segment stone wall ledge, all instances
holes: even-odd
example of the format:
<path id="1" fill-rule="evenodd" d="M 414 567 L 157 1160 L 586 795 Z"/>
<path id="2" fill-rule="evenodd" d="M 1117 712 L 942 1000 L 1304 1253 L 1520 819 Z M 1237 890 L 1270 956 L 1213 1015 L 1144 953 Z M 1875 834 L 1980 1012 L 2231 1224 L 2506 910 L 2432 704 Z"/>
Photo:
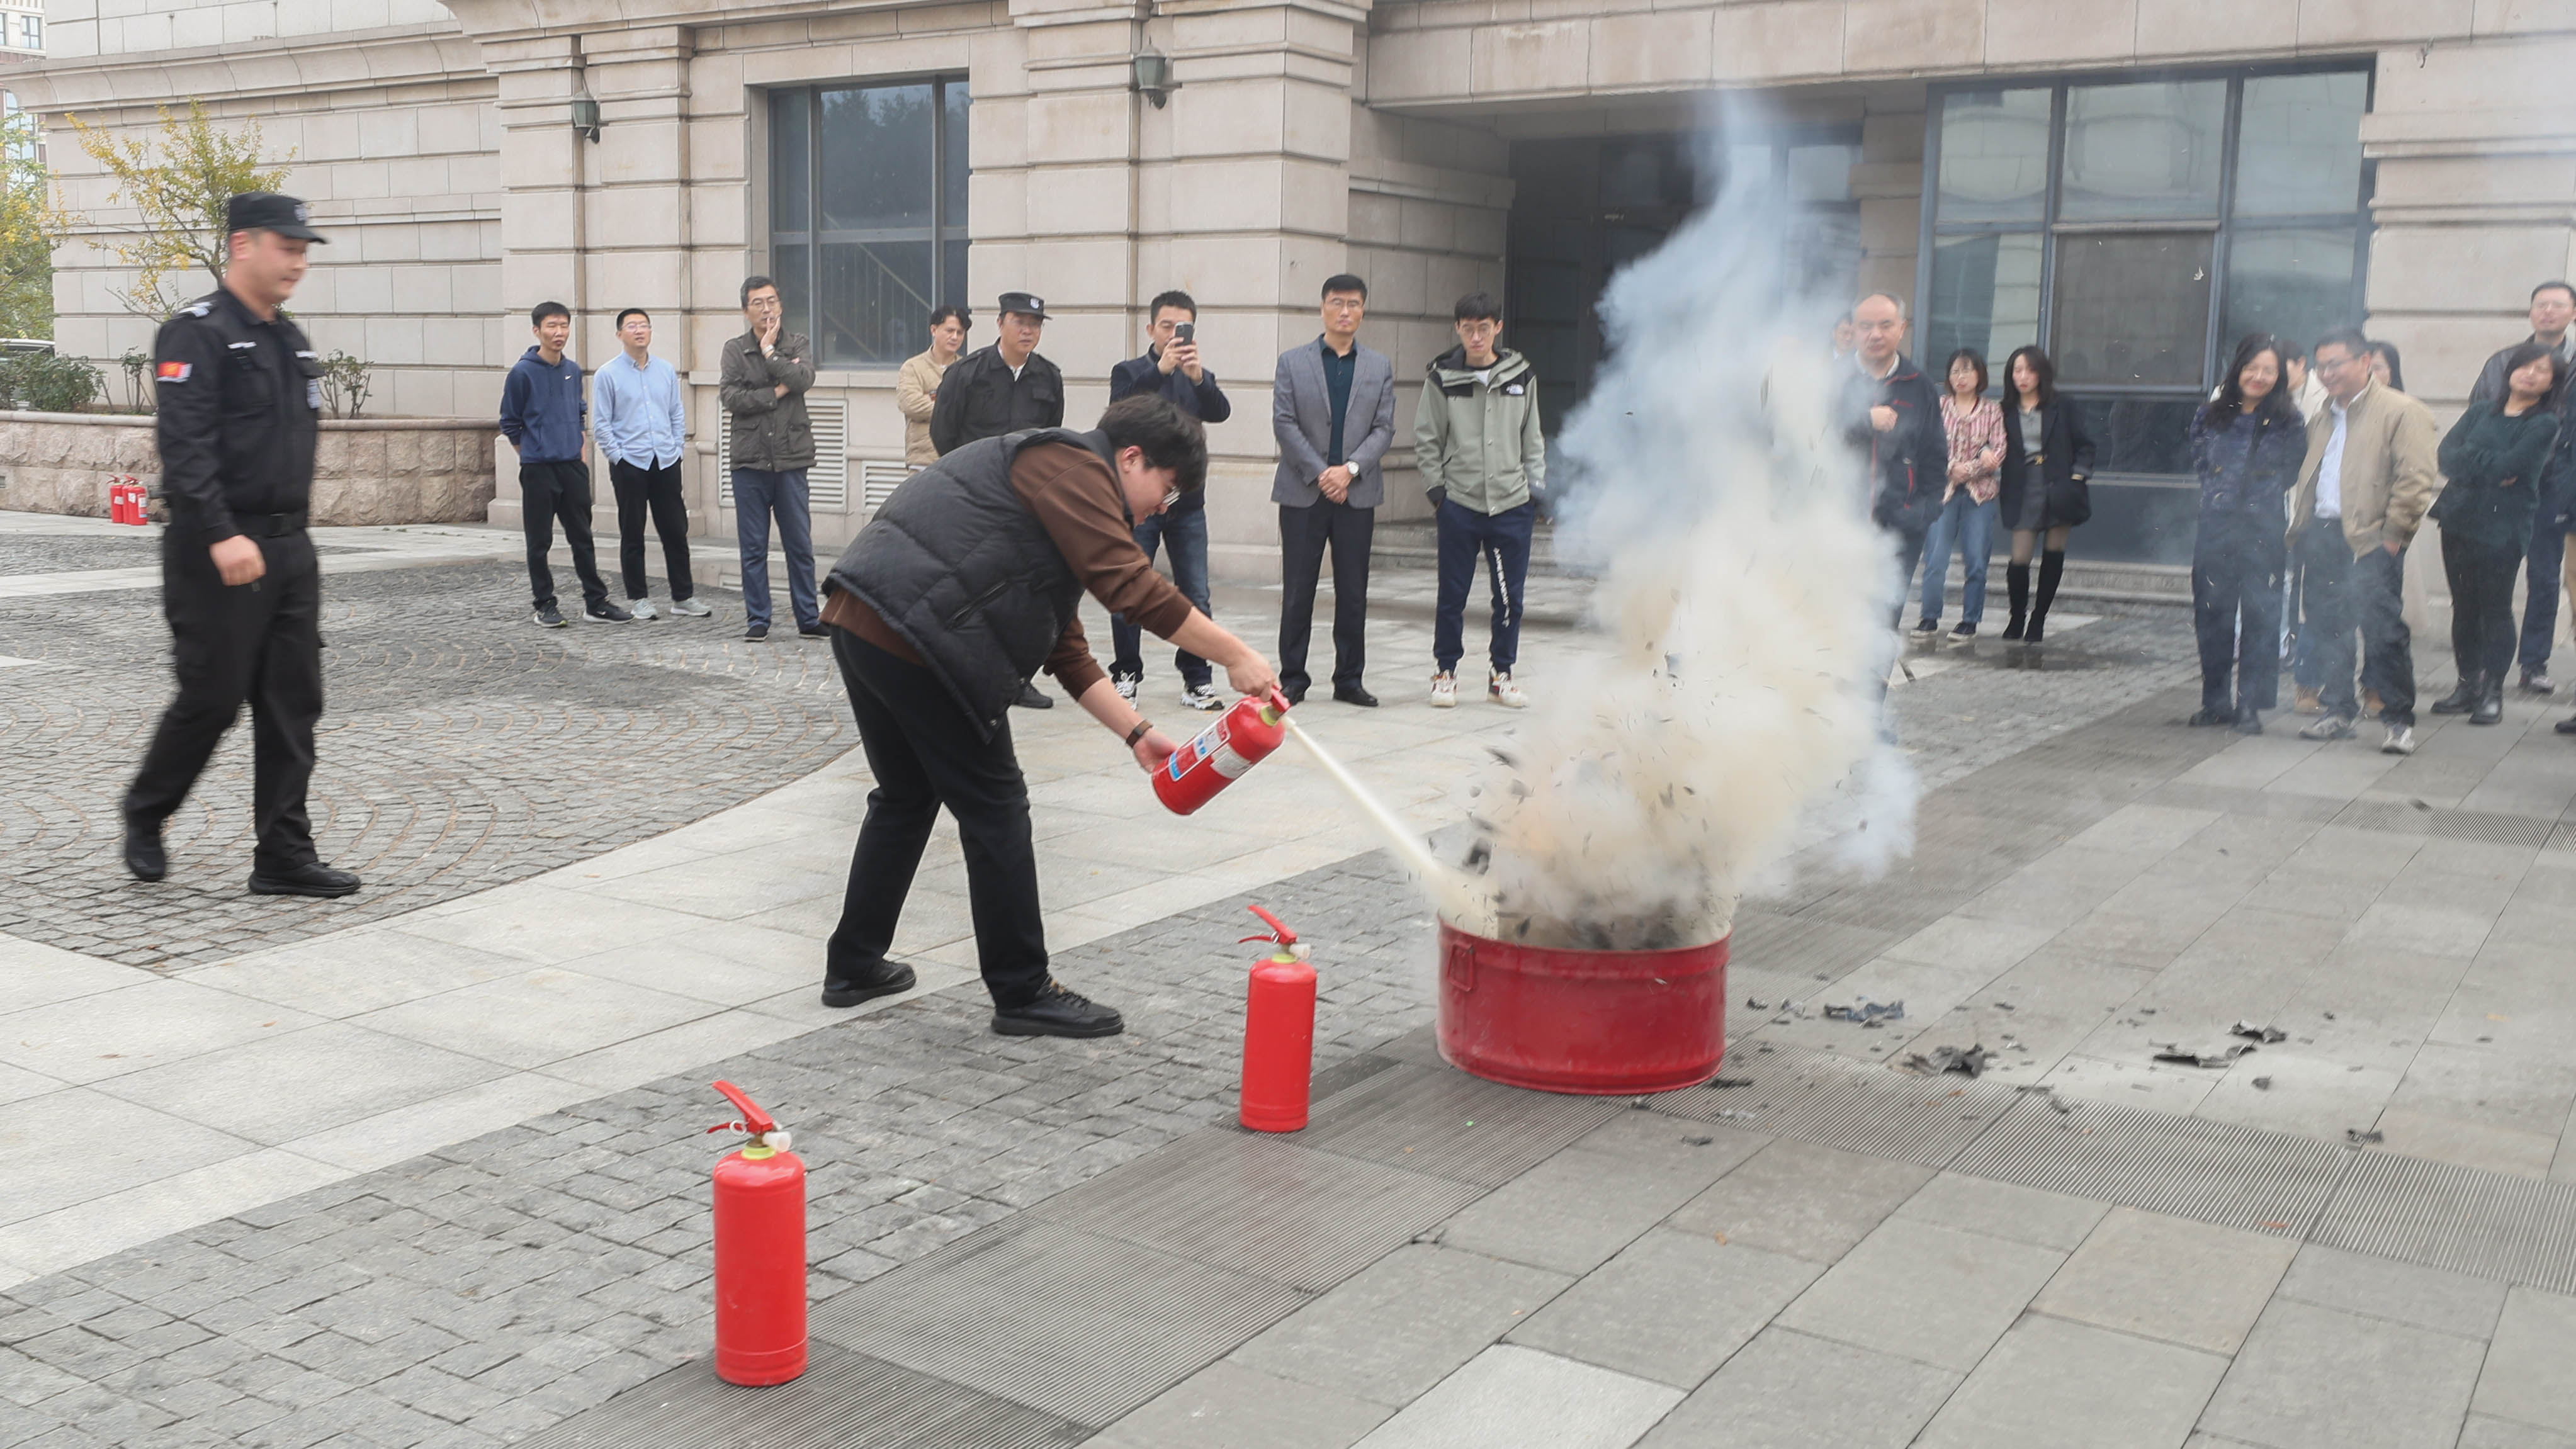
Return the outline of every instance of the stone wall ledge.
<path id="1" fill-rule="evenodd" d="M 431 417 L 322 420 L 309 512 L 317 525 L 383 525 L 483 521 L 495 491 L 492 439 L 498 423 L 486 418 Z M 150 415 L 0 411 L 0 509 L 92 517 L 108 517 L 108 491 L 115 478 L 133 476 L 158 494 L 159 474 L 154 417 Z"/>

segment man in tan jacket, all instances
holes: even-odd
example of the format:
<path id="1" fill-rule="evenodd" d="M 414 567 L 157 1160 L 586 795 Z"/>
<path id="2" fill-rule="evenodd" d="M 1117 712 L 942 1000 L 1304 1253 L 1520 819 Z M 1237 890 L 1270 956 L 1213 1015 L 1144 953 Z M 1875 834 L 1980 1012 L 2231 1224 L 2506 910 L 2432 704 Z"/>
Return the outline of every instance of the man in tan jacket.
<path id="1" fill-rule="evenodd" d="M 2439 429 L 2422 403 L 2371 380 L 2367 342 L 2357 330 L 2331 332 L 2313 347 L 2314 372 L 2326 389 L 2329 404 L 2309 419 L 2307 453 L 2291 506 L 2290 548 L 2305 570 L 2303 634 L 2316 651 L 2326 715 L 2300 733 L 2311 741 L 2351 738 L 2359 712 L 2354 685 L 2354 628 L 2362 640 L 2361 683 L 2380 700 L 2384 753 L 2413 753 L 2414 685 L 2409 632 L 2402 615 L 2403 555 L 2443 483 L 2437 464 Z"/>
<path id="2" fill-rule="evenodd" d="M 971 324 L 964 308 L 943 305 L 931 313 L 928 349 L 903 362 L 897 376 L 897 403 L 905 420 L 906 462 L 913 467 L 926 467 L 940 456 L 930 437 L 929 423 L 935 409 L 938 386 L 948 367 L 958 359 Z"/>

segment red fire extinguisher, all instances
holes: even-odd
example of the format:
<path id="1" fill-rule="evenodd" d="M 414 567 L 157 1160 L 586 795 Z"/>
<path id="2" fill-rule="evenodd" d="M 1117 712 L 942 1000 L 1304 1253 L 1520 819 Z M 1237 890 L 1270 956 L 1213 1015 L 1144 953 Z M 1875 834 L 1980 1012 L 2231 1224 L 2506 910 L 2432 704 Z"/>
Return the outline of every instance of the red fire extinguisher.
<path id="1" fill-rule="evenodd" d="M 1247 908 L 1272 928 L 1269 933 L 1246 936 L 1242 941 L 1273 941 L 1279 949 L 1254 965 L 1250 974 L 1240 1096 L 1240 1120 L 1247 1130 L 1291 1133 L 1308 1125 L 1317 976 L 1293 932 L 1267 910 L 1257 905 Z"/>
<path id="2" fill-rule="evenodd" d="M 804 1373 L 808 1359 L 805 1164 L 788 1149 L 791 1136 L 741 1090 L 725 1080 L 711 1084 L 745 1115 L 706 1130 L 747 1132 L 752 1141 L 720 1160 L 713 1171 L 713 1201 L 716 1373 L 728 1383 L 759 1386 L 787 1382 Z"/>
<path id="3" fill-rule="evenodd" d="M 1188 816 L 1278 748 L 1286 736 L 1283 722 L 1289 705 L 1276 693 L 1264 700 L 1246 696 L 1173 753 L 1153 777 L 1154 788 L 1161 801 L 1175 814 Z"/>

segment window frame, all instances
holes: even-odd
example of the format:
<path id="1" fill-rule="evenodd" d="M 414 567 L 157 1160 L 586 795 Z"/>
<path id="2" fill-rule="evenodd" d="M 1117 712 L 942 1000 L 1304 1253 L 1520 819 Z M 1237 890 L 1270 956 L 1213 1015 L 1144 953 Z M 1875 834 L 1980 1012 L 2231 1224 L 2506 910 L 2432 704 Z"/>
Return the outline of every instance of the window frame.
<path id="1" fill-rule="evenodd" d="M 2038 235 L 2042 245 L 2035 338 L 2057 356 L 2059 239 L 2070 236 L 2175 232 L 2211 235 L 2211 282 L 2199 388 L 2204 397 L 2224 365 L 2233 341 L 2221 335 L 2232 284 L 2232 255 L 2237 237 L 2252 233 L 2349 228 L 2357 239 L 2350 298 L 2357 317 L 2366 302 L 2376 163 L 2363 157 L 2354 206 L 2348 211 L 2240 217 L 2236 194 L 2246 83 L 2264 77 L 2354 73 L 2364 78 L 2363 115 L 2375 104 L 2376 69 L 2364 61 L 2324 59 L 2273 64 L 1990 76 L 1931 85 L 1928 90 L 1916 284 L 1918 317 L 1928 320 L 1938 242 L 1969 236 Z M 2079 86 L 2213 80 L 2227 82 L 2216 219 L 2067 220 L 2062 217 L 2070 91 Z M 1955 94 L 2044 88 L 2050 89 L 2047 177 L 2038 221 L 2006 222 L 1982 219 L 1943 222 L 1939 216 L 1942 131 L 1947 99 Z M 2177 384 L 2067 384 L 2070 396 L 2144 400 L 2181 398 L 2190 390 Z M 2106 480 L 2175 486 L 2173 474 L 2101 474 Z"/>
<path id="2" fill-rule="evenodd" d="M 921 241 L 924 230 L 931 255 L 931 307 L 941 306 L 940 296 L 965 296 L 966 277 L 949 278 L 948 249 L 952 243 L 967 243 L 971 267 L 970 217 L 950 215 L 947 176 L 951 146 L 964 144 L 964 138 L 952 138 L 948 112 L 950 87 L 964 89 L 971 126 L 972 86 L 967 70 L 951 69 L 806 81 L 758 88 L 761 138 L 755 199 L 765 271 L 778 276 L 781 243 L 804 248 L 802 288 L 809 313 L 819 305 L 825 237 L 845 239 L 844 229 L 826 230 L 819 225 L 823 196 L 823 96 L 824 92 L 928 85 L 931 90 L 931 147 L 927 162 L 930 217 L 929 227 L 871 230 L 858 241 Z M 777 152 L 774 121 L 776 96 L 805 93 L 805 227 L 788 232 L 776 226 Z M 846 360 L 824 356 L 820 319 L 809 314 L 804 330 L 817 351 L 817 367 L 837 373 L 895 373 L 905 359 L 882 361 Z"/>

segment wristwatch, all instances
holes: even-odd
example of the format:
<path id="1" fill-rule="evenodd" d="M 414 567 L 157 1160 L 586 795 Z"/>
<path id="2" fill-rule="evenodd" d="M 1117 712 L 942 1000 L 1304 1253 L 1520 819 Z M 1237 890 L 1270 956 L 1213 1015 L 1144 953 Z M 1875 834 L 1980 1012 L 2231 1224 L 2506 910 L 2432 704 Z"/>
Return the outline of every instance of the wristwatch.
<path id="1" fill-rule="evenodd" d="M 1151 721 L 1140 717 L 1139 721 L 1128 733 L 1125 738 L 1126 745 L 1131 748 L 1148 732 L 1153 728 Z"/>

